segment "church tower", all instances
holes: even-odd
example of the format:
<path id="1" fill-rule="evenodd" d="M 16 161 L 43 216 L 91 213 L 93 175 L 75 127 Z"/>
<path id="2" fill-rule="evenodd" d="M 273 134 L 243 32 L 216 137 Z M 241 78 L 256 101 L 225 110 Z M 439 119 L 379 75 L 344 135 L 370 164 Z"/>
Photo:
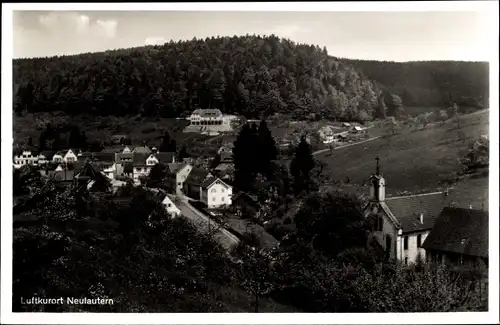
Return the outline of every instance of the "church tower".
<path id="1" fill-rule="evenodd" d="M 376 202 L 381 202 L 385 201 L 385 180 L 380 173 L 380 169 L 379 162 L 380 158 L 378 156 L 375 158 L 376 162 L 376 173 L 371 176 L 370 179 L 370 200 Z"/>

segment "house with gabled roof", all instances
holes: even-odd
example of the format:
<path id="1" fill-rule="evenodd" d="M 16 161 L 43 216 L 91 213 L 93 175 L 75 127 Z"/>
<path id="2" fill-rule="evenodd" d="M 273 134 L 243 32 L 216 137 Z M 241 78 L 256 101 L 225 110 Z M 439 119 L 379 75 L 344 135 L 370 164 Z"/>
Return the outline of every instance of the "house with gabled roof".
<path id="1" fill-rule="evenodd" d="M 184 186 L 184 183 L 189 175 L 193 167 L 191 165 L 181 162 L 183 163 L 171 163 L 167 164 L 167 175 L 165 180 L 167 187 L 174 191 L 178 195 L 182 195 Z"/>
<path id="2" fill-rule="evenodd" d="M 218 208 L 227 207 L 231 206 L 232 202 L 232 186 L 226 183 L 219 178 L 211 176 L 213 177 L 209 177 L 203 181 L 200 187 L 200 191 L 201 195 L 200 201 L 206 204 L 210 208 Z"/>
<path id="3" fill-rule="evenodd" d="M 107 191 L 110 188 L 111 184 L 110 180 L 100 171 L 96 168 L 94 168 L 90 162 L 86 162 L 82 169 L 75 173 L 74 180 L 75 178 L 75 185 L 78 187 L 86 186 L 87 189 L 92 191 L 103 192 Z"/>
<path id="4" fill-rule="evenodd" d="M 77 161 L 78 159 L 76 152 L 75 154 L 76 151 L 72 149 L 67 149 L 69 150 L 64 150 L 56 152 L 53 156 L 51 161 L 61 163 L 63 162 L 68 163 L 72 163 Z"/>
<path id="5" fill-rule="evenodd" d="M 39 155 L 38 155 L 33 152 L 29 150 L 21 150 L 23 151 L 16 152 L 14 156 L 14 168 L 18 169 L 19 168 L 26 165 L 38 165 L 39 157 Z"/>
<path id="6" fill-rule="evenodd" d="M 168 214 L 173 218 L 174 218 L 180 215 L 181 213 L 180 209 L 177 207 L 176 202 L 177 201 L 176 197 L 170 194 L 166 194 L 165 197 L 162 202 Z"/>
<path id="7" fill-rule="evenodd" d="M 422 245 L 435 223 L 442 209 L 449 203 L 447 192 L 437 192 L 405 196 L 387 198 L 385 194 L 386 183 L 384 178 L 380 172 L 378 157 L 377 158 L 377 164 L 376 173 L 370 177 L 370 194 L 369 201 L 363 209 L 366 218 L 370 218 L 372 229 L 370 240 L 378 245 L 385 250 L 386 254 L 389 258 L 394 258 L 406 264 L 416 261 L 420 257 L 425 260 L 425 251 L 422 247 Z"/>
<path id="8" fill-rule="evenodd" d="M 147 165 L 146 160 L 149 156 L 149 153 L 135 153 L 134 152 L 132 164 L 133 162 L 133 179 L 135 184 L 140 184 L 140 178 L 144 177 L 148 175 L 153 166 L 154 165 Z"/>
<path id="9" fill-rule="evenodd" d="M 197 200 L 201 200 L 201 187 L 203 182 L 207 179 L 214 176 L 210 172 L 205 169 L 196 167 L 192 167 L 189 173 L 183 183 L 183 194 L 193 199 Z"/>
<path id="10" fill-rule="evenodd" d="M 432 263 L 445 263 L 450 266 L 455 267 L 475 268 L 484 266 L 488 267 L 488 231 L 489 217 L 487 212 L 481 210 L 450 207 L 445 207 L 441 212 L 435 223 L 433 228 L 423 243 L 422 247 L 426 252 L 427 260 Z"/>

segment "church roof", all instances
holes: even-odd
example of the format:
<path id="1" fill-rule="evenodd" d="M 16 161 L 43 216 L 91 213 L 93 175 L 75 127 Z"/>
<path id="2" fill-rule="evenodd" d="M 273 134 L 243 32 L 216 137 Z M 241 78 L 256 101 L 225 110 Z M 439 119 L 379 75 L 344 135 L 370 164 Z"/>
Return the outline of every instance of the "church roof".
<path id="1" fill-rule="evenodd" d="M 446 204 L 447 198 L 442 192 L 431 193 L 400 197 L 386 198 L 385 203 L 394 217 L 397 219 L 400 227 L 404 233 L 426 230 L 433 228 L 435 222 L 441 211 Z M 420 214 L 423 214 L 423 223 L 420 222 Z"/>
<path id="2" fill-rule="evenodd" d="M 484 211 L 479 210 L 445 207 L 439 216 L 433 228 L 427 237 L 422 246 L 425 250 L 436 250 L 473 256 L 488 257 L 488 213 Z"/>

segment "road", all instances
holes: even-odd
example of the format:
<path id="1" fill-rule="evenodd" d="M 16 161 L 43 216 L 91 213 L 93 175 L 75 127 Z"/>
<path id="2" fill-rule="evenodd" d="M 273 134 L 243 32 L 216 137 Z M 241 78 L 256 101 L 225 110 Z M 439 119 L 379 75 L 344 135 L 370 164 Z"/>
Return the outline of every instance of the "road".
<path id="1" fill-rule="evenodd" d="M 199 230 L 203 233 L 213 232 L 214 239 L 223 247 L 228 250 L 236 246 L 240 242 L 238 238 L 225 229 L 216 222 L 211 219 L 194 208 L 189 202 L 187 198 L 180 198 L 175 203 L 180 210 L 182 215 L 192 222 Z"/>
<path id="2" fill-rule="evenodd" d="M 352 146 L 361 144 L 378 139 L 381 136 L 377 136 L 369 139 L 354 143 L 353 143 L 338 147 L 334 147 L 333 150 L 341 149 L 344 148 Z M 329 152 L 330 150 L 330 148 L 326 148 L 328 149 L 323 149 L 313 152 L 312 155 L 317 155 L 325 152 Z"/>

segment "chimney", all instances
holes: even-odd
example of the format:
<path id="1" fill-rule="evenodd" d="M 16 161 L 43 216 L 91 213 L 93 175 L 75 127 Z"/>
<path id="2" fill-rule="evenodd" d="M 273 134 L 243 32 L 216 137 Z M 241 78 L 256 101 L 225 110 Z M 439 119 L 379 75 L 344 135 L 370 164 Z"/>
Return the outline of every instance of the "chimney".
<path id="1" fill-rule="evenodd" d="M 423 224 L 424 220 L 424 218 L 423 213 L 420 213 L 419 219 L 421 224 Z"/>

